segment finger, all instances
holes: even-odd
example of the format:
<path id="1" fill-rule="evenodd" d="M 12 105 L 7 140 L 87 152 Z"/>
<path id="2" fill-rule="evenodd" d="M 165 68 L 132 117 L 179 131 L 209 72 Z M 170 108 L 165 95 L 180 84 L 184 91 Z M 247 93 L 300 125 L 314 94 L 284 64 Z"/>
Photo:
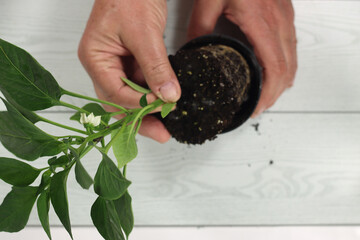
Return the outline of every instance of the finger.
<path id="1" fill-rule="evenodd" d="M 282 38 L 282 42 L 285 56 L 287 64 L 287 73 L 284 75 L 282 87 L 276 89 L 276 92 L 272 100 L 270 100 L 266 108 L 267 109 L 274 105 L 277 100 L 283 93 L 286 89 L 292 87 L 294 82 L 295 76 L 297 69 L 297 61 L 296 42 L 296 38 L 294 34 L 293 37 L 286 37 Z"/>
<path id="2" fill-rule="evenodd" d="M 270 108 L 282 94 L 285 90 L 293 85 L 295 75 L 297 68 L 297 63 L 296 40 L 296 33 L 294 23 L 294 11 L 290 0 L 283 0 L 279 2 L 278 7 L 273 9 L 274 15 L 276 17 L 280 41 L 282 46 L 284 55 L 286 60 L 287 70 L 283 77 L 283 83 L 275 91 L 274 97 L 269 102 L 266 108 Z"/>
<path id="3" fill-rule="evenodd" d="M 147 86 L 145 78 L 142 72 L 140 67 L 138 66 L 137 61 L 135 64 L 137 65 L 135 70 L 131 76 L 130 79 L 141 86 L 145 88 L 148 88 L 148 86 Z"/>
<path id="4" fill-rule="evenodd" d="M 170 64 L 163 39 L 163 34 L 154 28 L 149 28 L 141 32 L 134 31 L 134 35 L 126 43 L 129 49 L 135 57 L 140 67 L 146 81 L 151 90 L 160 98 L 166 102 L 176 102 L 180 97 L 181 91 L 180 86 Z"/>
<path id="5" fill-rule="evenodd" d="M 284 47 L 284 52 L 288 65 L 288 74 L 286 78 L 287 87 L 291 87 L 293 84 L 295 76 L 297 69 L 297 52 L 296 45 L 297 45 L 295 25 L 294 24 L 294 10 L 291 1 L 287 0 L 282 0 L 282 7 L 281 11 L 276 15 L 279 16 L 279 29 L 280 38 Z"/>
<path id="6" fill-rule="evenodd" d="M 269 76 L 269 74 L 271 74 L 269 70 L 265 69 L 263 71 L 263 78 L 262 89 L 259 101 L 251 117 L 255 118 L 265 111 L 267 109 L 271 107 L 284 90 L 286 88 L 283 86 L 279 86 L 279 84 L 281 84 L 276 77 L 274 78 L 273 76 Z"/>
<path id="7" fill-rule="evenodd" d="M 257 106 L 254 112 L 253 116 L 256 117 L 271 106 L 276 99 L 280 96 L 287 86 L 286 85 L 285 80 L 288 69 L 288 65 L 284 51 L 284 47 L 281 42 L 278 35 L 270 32 L 267 36 L 261 36 L 265 39 L 259 39 L 253 40 L 253 44 L 256 56 L 258 57 L 261 64 L 263 68 L 263 85 L 261 95 Z"/>
<path id="8" fill-rule="evenodd" d="M 168 141 L 171 137 L 170 133 L 168 131 L 165 127 L 160 120 L 153 116 L 145 116 L 143 120 L 141 126 L 139 130 L 139 134 L 150 138 L 161 143 L 164 143 Z"/>
<path id="9" fill-rule="evenodd" d="M 143 94 L 134 90 L 130 87 L 121 81 L 121 77 L 126 77 L 125 73 L 118 68 L 116 69 L 108 69 L 105 71 L 94 72 L 93 79 L 95 79 L 94 84 L 97 95 L 101 98 L 117 104 L 122 106 L 126 108 L 140 108 L 140 99 L 143 95 Z M 147 94 L 147 100 L 149 103 L 154 101 L 157 97 L 153 94 Z"/>
<path id="10" fill-rule="evenodd" d="M 140 108 L 139 101 L 142 96 L 142 94 L 128 87 L 125 83 L 121 81 L 121 77 L 126 77 L 124 70 L 125 65 L 124 58 L 127 61 L 126 57 L 120 57 L 113 54 L 96 48 L 95 44 L 91 43 L 91 39 L 89 40 L 83 38 L 82 43 L 79 48 L 79 59 L 89 74 L 93 82 L 95 90 L 99 98 L 105 100 L 112 102 L 127 108 Z M 148 94 L 148 101 L 152 103 L 157 97 L 153 94 Z M 121 50 L 113 50 L 117 54 L 129 55 L 129 54 L 126 50 L 121 51 Z"/>
<path id="11" fill-rule="evenodd" d="M 245 34 L 254 48 L 254 52 L 258 59 L 260 64 L 263 68 L 263 85 L 261 95 L 257 106 L 252 116 L 252 117 L 256 117 L 268 108 L 285 88 L 286 88 L 284 80 L 288 71 L 288 63 L 284 52 L 284 48 L 275 24 L 269 24 L 269 22 L 277 22 L 271 14 L 267 14 L 266 19 L 262 16 L 258 16 L 257 18 L 250 18 L 255 20 L 250 22 L 248 18 L 242 18 L 238 15 L 233 16 L 232 18 Z"/>
<path id="12" fill-rule="evenodd" d="M 283 39 L 282 41 L 284 48 L 284 54 L 286 58 L 287 64 L 287 74 L 285 78 L 286 84 L 285 84 L 287 88 L 293 86 L 294 81 L 296 72 L 298 67 L 297 62 L 297 55 L 296 44 L 297 46 L 296 36 L 291 36 L 293 37 L 288 37 Z"/>
<path id="13" fill-rule="evenodd" d="M 128 109 L 141 108 L 140 101 L 140 99 L 143 95 L 141 94 L 138 95 L 140 98 L 134 97 L 136 98 L 132 99 L 130 98 L 135 96 L 131 94 L 133 92 L 137 94 L 139 94 L 130 88 L 126 86 L 121 88 L 125 94 L 124 95 L 120 89 L 119 93 L 116 96 L 111 99 L 109 99 L 107 91 L 106 93 L 99 87 L 95 87 L 95 92 L 99 99 L 104 99 L 118 104 L 119 105 Z M 109 112 L 116 112 L 121 111 L 117 108 L 112 106 L 102 104 L 105 110 Z M 154 102 L 157 98 L 154 94 L 147 94 L 146 97 L 148 103 L 150 103 Z M 120 99 L 121 103 L 117 103 L 117 99 Z"/>
<path id="14" fill-rule="evenodd" d="M 194 3 L 192 13 L 188 27 L 187 36 L 189 40 L 200 36 L 212 33 L 214 29 L 218 19 L 222 12 L 223 8 L 222 1 L 197 0 Z"/>

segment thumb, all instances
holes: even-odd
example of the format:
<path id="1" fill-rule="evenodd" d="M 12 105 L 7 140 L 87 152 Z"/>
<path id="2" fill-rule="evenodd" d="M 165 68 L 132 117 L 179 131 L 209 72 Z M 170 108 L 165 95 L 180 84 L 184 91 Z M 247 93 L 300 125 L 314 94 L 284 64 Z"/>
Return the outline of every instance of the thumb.
<path id="1" fill-rule="evenodd" d="M 142 33 L 140 37 L 133 36 L 133 41 L 127 46 L 136 59 L 147 83 L 153 93 L 166 102 L 176 102 L 180 98 L 181 92 L 180 86 L 168 58 L 164 42 L 162 33 L 155 31 L 149 31 Z"/>
<path id="2" fill-rule="evenodd" d="M 195 0 L 188 28 L 187 36 L 189 40 L 204 35 L 212 33 L 214 29 L 218 19 L 222 13 L 224 8 L 222 1 L 197 0 Z"/>

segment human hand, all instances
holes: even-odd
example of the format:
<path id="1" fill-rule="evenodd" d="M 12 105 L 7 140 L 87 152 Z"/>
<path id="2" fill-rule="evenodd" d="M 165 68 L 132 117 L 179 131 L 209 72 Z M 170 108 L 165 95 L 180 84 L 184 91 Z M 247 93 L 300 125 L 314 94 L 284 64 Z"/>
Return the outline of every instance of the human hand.
<path id="1" fill-rule="evenodd" d="M 238 26 L 247 37 L 250 43 L 253 45 L 255 54 L 263 68 L 263 84 L 262 91 L 259 102 L 252 116 L 256 117 L 264 111 L 272 106 L 283 92 L 287 88 L 292 86 L 297 68 L 296 35 L 294 24 L 294 11 L 290 0 L 207 0 L 195 0 L 192 14 L 188 30 L 188 38 L 191 39 L 203 35 L 211 33 L 214 29 L 217 21 L 221 14 Z"/>
<path id="2" fill-rule="evenodd" d="M 129 1 L 123 0 L 96 0 L 79 46 L 78 54 L 80 60 L 92 79 L 97 96 L 102 99 L 118 104 L 127 108 L 140 108 L 139 101 L 142 95 L 129 87 L 120 79 L 124 76 L 141 85 L 148 85 L 153 93 L 147 95 L 147 102 L 152 102 L 158 97 L 167 102 L 174 102 L 179 99 L 181 92 L 179 84 L 169 62 L 163 39 L 163 34 L 166 23 L 167 12 L 165 0 L 133 0 Z M 139 133 L 160 142 L 165 142 L 170 139 L 170 134 L 159 120 L 151 116 L 147 116 L 143 120 Z M 118 109 L 108 106 L 104 106 L 107 111 L 118 111 Z"/>

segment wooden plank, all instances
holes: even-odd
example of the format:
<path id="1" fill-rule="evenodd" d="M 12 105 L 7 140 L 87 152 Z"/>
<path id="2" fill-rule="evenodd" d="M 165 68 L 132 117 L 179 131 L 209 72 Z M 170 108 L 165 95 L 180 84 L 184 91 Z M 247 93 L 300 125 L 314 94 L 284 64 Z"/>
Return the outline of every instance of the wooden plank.
<path id="1" fill-rule="evenodd" d="M 181 240 L 186 239 L 209 240 L 215 240 L 222 239 L 225 235 L 227 240 L 238 240 L 240 235 L 242 239 L 286 240 L 286 239 L 297 240 L 309 239 L 324 240 L 359 240 L 360 227 L 270 227 L 204 227 L 200 228 L 194 227 L 162 227 L 142 228 L 136 227 L 131 234 L 131 239 L 164 240 Z M 30 227 L 18 233 L 0 233 L 1 240 L 19 240 L 46 239 L 46 233 L 40 228 Z M 77 227 L 73 229 L 74 239 L 99 240 L 101 236 L 94 227 Z M 52 228 L 52 232 L 53 240 L 71 240 L 64 228 Z"/>
<path id="2" fill-rule="evenodd" d="M 357 65 L 360 61 L 360 26 L 360 1 L 293 1 L 296 13 L 296 24 L 298 36 L 299 68 L 294 87 L 285 93 L 271 110 L 280 111 L 360 111 L 360 82 L 358 81 L 360 74 L 360 69 Z M 64 88 L 88 95 L 95 96 L 92 84 L 77 58 L 77 46 L 87 20 L 93 1 L 81 0 L 74 2 L 69 0 L 63 1 L 54 1 L 38 0 L 29 2 L 25 0 L 7 1 L 2 0 L 0 11 L 0 37 L 19 45 L 32 53 L 45 67 L 51 71 Z M 165 40 L 170 53 L 184 43 L 187 18 L 190 13 L 191 0 L 170 0 L 169 5 L 169 19 L 167 27 Z M 67 99 L 68 101 L 82 105 L 85 103 L 74 99 Z M 176 9 L 179 13 L 173 13 Z"/>
<path id="3" fill-rule="evenodd" d="M 142 137 L 138 137 L 139 155 L 128 167 L 128 176 L 133 182 L 130 188 L 134 201 L 136 224 L 141 226 L 182 225 L 270 225 L 327 224 L 355 224 L 360 222 L 360 161 L 360 114 L 284 114 L 267 113 L 258 120 L 250 120 L 242 127 L 202 146 L 188 146 L 171 141 L 164 146 Z M 76 225 L 91 225 L 89 212 L 96 195 L 91 191 L 82 190 L 75 181 L 72 172 L 68 184 L 70 208 L 72 223 Z M 100 154 L 92 153 L 82 161 L 93 177 L 100 160 Z M 80 126 L 76 123 L 67 123 L 68 114 L 43 114 L 45 117 L 74 126 Z M 62 135 L 68 133 L 43 124 L 53 135 Z M 0 183 L 0 196 L 4 196 L 10 188 L 6 184 Z M 30 224 L 39 225 L 35 211 L 30 220 Z M 0 147 L 0 156 L 10 156 L 4 149 Z M 58 224 L 56 216 L 51 213 L 51 223 Z M 44 166 L 46 159 L 37 161 L 38 166 Z M 251 125 L 260 123 L 258 131 Z"/>
<path id="4" fill-rule="evenodd" d="M 223 135 L 217 140 L 198 147 L 189 147 L 172 141 L 163 146 L 139 136 L 139 156 L 129 167 L 129 176 L 133 182 L 130 190 L 134 198 L 136 224 L 144 226 L 159 225 L 231 225 L 322 224 L 356 224 L 360 223 L 359 192 L 360 179 L 359 172 L 360 114 L 348 113 L 360 111 L 360 87 L 358 79 L 360 72 L 358 65 L 360 58 L 360 2 L 356 1 L 294 1 L 299 42 L 299 69 L 295 86 L 285 94 L 272 110 L 257 120 L 251 120 L 234 132 Z M 95 96 L 90 80 L 77 59 L 76 49 L 93 2 L 85 1 L 55 1 L 39 0 L 30 2 L 25 0 L 11 1 L 0 0 L 0 37 L 18 44 L 27 49 L 47 68 L 53 73 L 63 87 L 88 95 Z M 69 179 L 70 206 L 72 223 L 79 225 L 90 225 L 89 209 L 96 196 L 90 191 L 84 191 L 76 183 L 72 174 Z M 187 10 L 185 4 L 178 15 L 170 15 L 165 40 L 171 52 L 183 43 Z M 93 176 L 99 161 L 99 155 L 91 154 L 84 163 Z M 65 122 L 68 114 L 54 114 L 46 113 L 46 117 Z M 11 189 L 5 184 L 0 182 L 0 199 Z M 35 210 L 29 224 L 39 224 Z M 59 225 L 56 215 L 51 211 L 51 223 Z M 11 156 L 4 148 L 0 146 L 0 156 Z M 169 10 L 177 6 L 180 2 L 170 1 Z M 259 133 L 250 125 L 260 122 Z M 54 128 L 49 128 L 55 134 L 66 134 Z M 85 103 L 69 99 L 71 103 L 81 105 Z M 36 162 L 40 166 L 44 166 L 46 159 Z M 333 112 L 349 112 L 340 115 Z"/>

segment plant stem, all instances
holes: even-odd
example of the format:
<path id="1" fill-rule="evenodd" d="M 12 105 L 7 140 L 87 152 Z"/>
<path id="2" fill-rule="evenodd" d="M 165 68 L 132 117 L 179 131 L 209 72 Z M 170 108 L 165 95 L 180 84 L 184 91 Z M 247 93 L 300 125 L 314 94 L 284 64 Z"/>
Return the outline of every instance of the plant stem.
<path id="1" fill-rule="evenodd" d="M 144 88 L 128 79 L 124 78 L 125 77 L 121 77 L 122 82 L 123 81 L 130 87 L 134 90 L 141 93 L 146 94 L 151 93 L 151 90 L 149 89 Z"/>
<path id="2" fill-rule="evenodd" d="M 107 128 L 96 133 L 88 137 L 86 141 L 85 139 L 85 142 L 88 142 L 100 137 L 104 137 L 111 133 L 111 131 L 117 128 L 123 124 L 125 124 L 124 122 L 124 118 L 122 119 L 117 121 L 108 126 Z M 149 111 L 151 111 L 165 102 L 161 101 L 163 100 L 158 99 L 154 101 L 154 102 L 147 106 L 147 111 L 142 111 L 145 109 L 140 109 L 140 112 L 139 109 L 131 109 L 139 111 L 140 115 L 138 113 L 137 116 L 141 116 L 142 113 Z M 137 122 L 135 121 L 134 121 L 135 123 Z M 130 116 L 129 114 L 128 116 Z"/>
<path id="3" fill-rule="evenodd" d="M 117 111 L 119 112 L 114 112 L 110 113 L 110 117 L 111 117 L 125 113 L 124 111 Z"/>
<path id="4" fill-rule="evenodd" d="M 56 126 L 66 129 L 77 132 L 82 134 L 86 134 L 84 135 L 88 134 L 84 131 L 68 126 L 58 123 L 42 117 L 40 116 L 38 116 L 41 120 L 42 121 Z"/>
<path id="5" fill-rule="evenodd" d="M 60 105 L 63 106 L 76 110 L 83 113 L 87 113 L 88 114 L 89 112 L 83 109 L 68 103 L 61 101 L 60 100 Z"/>
<path id="6" fill-rule="evenodd" d="M 88 153 L 94 146 L 95 145 L 89 145 L 91 146 L 87 146 L 81 154 L 80 153 L 79 159 L 80 159 Z"/>
<path id="7" fill-rule="evenodd" d="M 81 155 L 87 143 L 92 140 L 91 137 L 90 135 L 89 137 L 85 139 L 85 141 L 75 150 L 79 152 L 77 153 L 81 153 L 79 154 Z"/>
<path id="8" fill-rule="evenodd" d="M 133 122 L 131 126 L 131 130 L 132 132 L 135 127 L 135 125 L 138 120 L 138 119 L 142 119 L 143 112 L 144 113 L 150 112 L 152 111 L 164 103 L 161 99 L 157 99 L 152 103 L 145 107 L 141 109 L 140 110 L 135 117 Z"/>
<path id="9" fill-rule="evenodd" d="M 101 145 L 104 149 L 105 147 L 105 143 L 104 136 L 101 140 Z"/>
<path id="10" fill-rule="evenodd" d="M 41 171 L 49 169 L 51 167 L 45 167 L 38 170 L 40 170 Z"/>
<path id="11" fill-rule="evenodd" d="M 79 111 L 79 112 L 88 114 L 91 113 L 86 110 L 73 105 L 62 101 L 60 101 L 60 105 L 63 106 Z M 107 125 L 102 119 L 101 122 L 102 123 L 106 126 Z"/>
<path id="12" fill-rule="evenodd" d="M 126 124 L 126 122 L 118 131 L 115 135 L 115 136 L 112 137 L 110 141 L 106 146 L 104 152 L 107 154 L 109 150 L 114 142 L 121 134 L 125 128 Z"/>
<path id="13" fill-rule="evenodd" d="M 135 123 L 136 124 L 138 119 L 141 117 L 142 113 L 146 111 L 147 109 L 151 108 L 151 105 L 149 105 L 145 107 L 138 112 L 133 121 L 131 125 L 131 130 L 130 134 L 131 134 L 135 127 Z"/>
<path id="14" fill-rule="evenodd" d="M 73 138 L 81 140 L 84 140 L 85 138 L 80 136 L 72 135 L 68 135 L 64 136 L 53 136 L 58 139 L 65 138 Z"/>
<path id="15" fill-rule="evenodd" d="M 138 123 L 136 127 L 135 135 L 137 135 L 138 132 L 140 128 L 142 123 L 142 119 L 139 119 Z"/>
<path id="16" fill-rule="evenodd" d="M 124 164 L 123 171 L 123 176 L 126 177 L 127 163 L 125 166 Z"/>
<path id="17" fill-rule="evenodd" d="M 110 125 L 105 129 L 98 132 L 92 135 L 87 138 L 87 142 L 88 142 L 100 137 L 104 137 L 111 133 L 112 129 L 113 130 L 120 126 L 119 125 L 123 124 L 123 119 L 121 119 Z"/>
<path id="18" fill-rule="evenodd" d="M 64 89 L 62 89 L 62 93 L 70 96 L 84 99 L 100 103 L 115 107 L 116 108 L 120 109 L 125 112 L 128 112 L 128 110 L 121 106 L 114 103 L 109 102 L 104 100 L 99 99 L 86 96 L 76 93 L 68 91 Z"/>

